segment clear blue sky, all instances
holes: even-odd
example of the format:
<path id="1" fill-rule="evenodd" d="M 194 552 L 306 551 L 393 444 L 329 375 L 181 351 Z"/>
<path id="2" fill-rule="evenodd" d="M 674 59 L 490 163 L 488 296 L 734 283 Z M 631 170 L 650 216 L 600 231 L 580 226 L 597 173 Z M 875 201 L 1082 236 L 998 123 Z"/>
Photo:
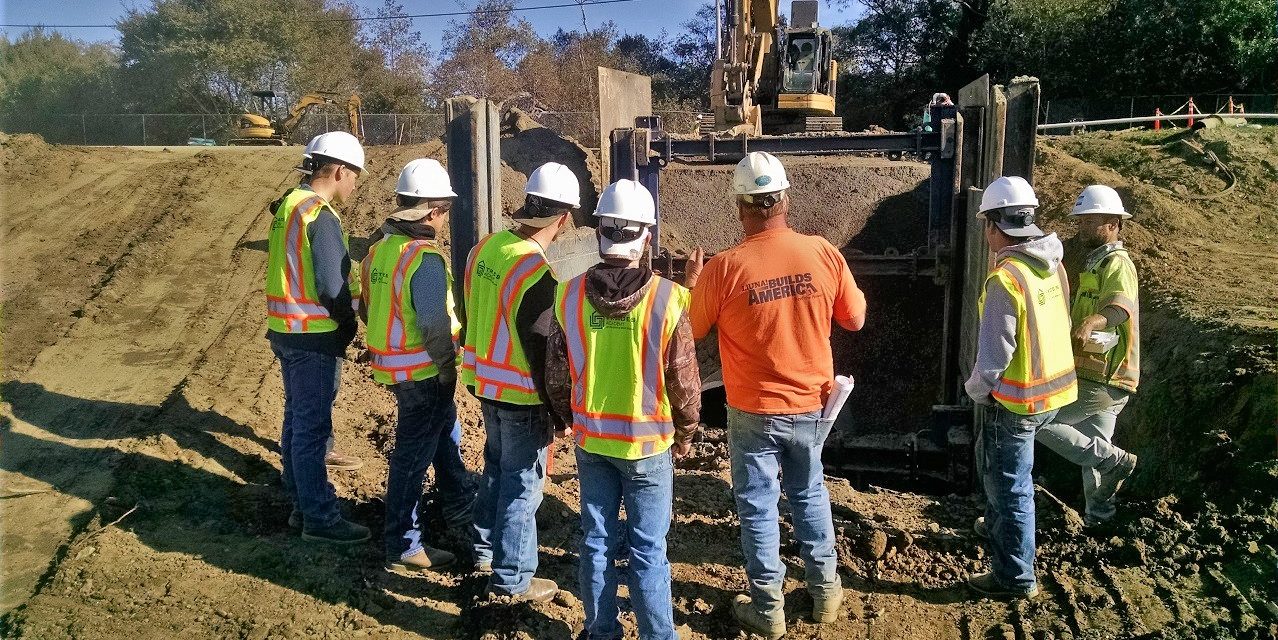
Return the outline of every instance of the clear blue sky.
<path id="1" fill-rule="evenodd" d="M 0 0 L 0 13 L 4 23 L 77 24 L 112 24 L 130 7 L 143 8 L 150 6 L 149 0 Z M 611 19 L 623 32 L 658 35 L 663 29 L 673 35 L 678 33 L 680 24 L 693 16 L 700 5 L 701 0 L 637 0 L 633 2 L 590 6 L 585 7 L 587 23 L 593 28 Z M 518 12 L 542 35 L 552 35 L 557 28 L 580 29 L 582 17 L 580 8 L 570 7 Z M 472 9 L 479 0 L 399 0 L 407 13 L 435 13 Z M 825 27 L 848 22 L 861 12 L 855 1 L 847 3 L 847 8 L 835 8 L 832 2 L 821 2 L 821 21 Z M 413 21 L 425 40 L 437 53 L 449 18 L 420 18 Z M 88 41 L 117 42 L 118 34 L 111 28 L 55 29 L 70 37 Z M 524 7 L 565 3 L 573 0 L 518 0 L 517 6 Z M 382 4 L 382 0 L 354 0 L 368 14 Z M 11 39 L 18 37 L 25 28 L 4 28 L 5 34 Z M 780 0 L 781 10 L 788 15 L 790 0 Z"/>

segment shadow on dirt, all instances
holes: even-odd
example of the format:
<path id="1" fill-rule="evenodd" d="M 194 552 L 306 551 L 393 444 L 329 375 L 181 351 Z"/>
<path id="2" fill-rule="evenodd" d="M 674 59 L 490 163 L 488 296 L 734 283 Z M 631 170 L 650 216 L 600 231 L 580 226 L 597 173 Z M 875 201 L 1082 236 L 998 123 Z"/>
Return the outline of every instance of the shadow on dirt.
<path id="1" fill-rule="evenodd" d="M 0 387 L 16 418 L 66 440 L 140 438 L 149 450 L 172 458 L 118 448 L 64 444 L 6 430 L 0 468 L 19 473 L 95 503 L 96 509 L 73 522 L 80 531 L 95 518 L 106 524 L 136 505 L 138 510 L 116 525 L 156 551 L 181 553 L 236 574 L 256 577 L 329 603 L 349 605 L 384 623 L 429 636 L 455 631 L 458 617 L 445 611 L 408 605 L 382 594 L 404 580 L 382 572 L 378 529 L 374 529 L 374 542 L 348 551 L 304 542 L 285 525 L 291 507 L 279 487 L 276 466 L 256 456 L 247 456 L 220 441 L 228 436 L 249 439 L 274 452 L 276 443 L 257 436 L 252 429 L 217 413 L 192 408 L 178 391 L 160 407 L 82 399 L 48 391 L 36 384 L 13 382 Z M 114 470 L 113 500 L 102 501 L 102 489 L 92 490 L 73 481 L 76 470 L 105 466 Z M 413 581 L 414 596 L 440 602 L 454 599 L 448 586 L 435 581 Z M 347 502 L 341 507 L 357 522 L 380 520 L 380 504 L 357 505 Z M 0 623 L 7 630 L 20 625 L 22 606 Z M 40 585 L 52 579 L 56 562 Z"/>

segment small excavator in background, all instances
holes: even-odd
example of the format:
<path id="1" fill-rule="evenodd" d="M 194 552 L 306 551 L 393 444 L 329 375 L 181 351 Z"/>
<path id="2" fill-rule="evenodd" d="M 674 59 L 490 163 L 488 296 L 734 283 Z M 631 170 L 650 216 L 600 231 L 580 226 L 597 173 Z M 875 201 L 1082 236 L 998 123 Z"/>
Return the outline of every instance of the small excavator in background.
<path id="1" fill-rule="evenodd" d="M 838 68 L 833 56 L 831 32 L 818 25 L 818 0 L 793 0 L 790 24 L 783 26 L 778 13 L 778 0 L 725 0 L 719 16 L 719 41 L 711 76 L 711 101 L 715 130 L 754 135 L 838 131 L 842 129 L 842 119 L 834 114 Z"/>
<path id="2" fill-rule="evenodd" d="M 286 118 L 274 124 L 267 116 L 251 113 L 240 114 L 236 137 L 227 142 L 230 146 L 282 146 L 290 143 L 290 138 L 306 114 L 315 106 L 327 104 L 338 105 L 342 104 L 341 95 L 335 92 L 316 91 L 302 96 L 290 109 Z M 356 94 L 351 94 L 345 101 L 350 132 L 358 138 L 364 139 L 361 118 L 361 98 Z M 253 95 L 261 100 L 263 113 L 267 112 L 267 100 L 278 97 L 276 92 L 268 91 L 252 91 Z"/>

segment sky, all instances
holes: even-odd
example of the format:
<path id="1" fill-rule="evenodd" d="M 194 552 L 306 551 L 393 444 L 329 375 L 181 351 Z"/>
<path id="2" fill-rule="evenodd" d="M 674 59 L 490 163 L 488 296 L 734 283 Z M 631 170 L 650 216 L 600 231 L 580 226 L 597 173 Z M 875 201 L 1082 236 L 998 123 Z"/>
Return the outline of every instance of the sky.
<path id="1" fill-rule="evenodd" d="M 4 24 L 112 24 L 130 8 L 150 7 L 150 0 L 0 0 L 0 13 Z M 657 35 L 663 30 L 672 35 L 677 34 L 681 23 L 692 18 L 702 0 L 635 0 L 630 2 L 585 6 L 586 22 L 592 29 L 611 19 L 622 32 Z M 543 36 L 552 35 L 558 28 L 581 29 L 582 17 L 580 7 L 567 7 L 518 12 Z M 475 6 L 479 0 L 399 0 L 408 14 L 469 10 Z M 413 22 L 427 44 L 437 53 L 450 18 L 416 18 Z M 827 27 L 850 21 L 859 13 L 856 2 L 846 2 L 847 8 L 838 8 L 823 0 L 820 7 L 820 22 Z M 54 30 L 76 39 L 99 42 L 118 42 L 118 34 L 112 28 L 59 28 Z M 567 3 L 573 0 L 517 0 L 517 7 Z M 382 0 L 354 0 L 368 14 L 382 4 Z M 5 27 L 3 32 L 12 40 L 21 35 L 25 28 Z M 781 12 L 789 14 L 789 0 L 780 0 Z"/>

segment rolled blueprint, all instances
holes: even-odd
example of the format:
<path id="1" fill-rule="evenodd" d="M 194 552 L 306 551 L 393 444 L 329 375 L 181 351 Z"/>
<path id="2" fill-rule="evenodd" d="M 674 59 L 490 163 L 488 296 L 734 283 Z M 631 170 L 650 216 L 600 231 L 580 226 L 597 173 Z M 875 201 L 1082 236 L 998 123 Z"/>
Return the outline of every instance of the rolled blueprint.
<path id="1" fill-rule="evenodd" d="M 837 375 L 834 381 L 834 387 L 826 403 L 821 416 L 824 419 L 836 419 L 841 411 L 847 399 L 854 387 L 854 380 L 852 376 Z"/>

